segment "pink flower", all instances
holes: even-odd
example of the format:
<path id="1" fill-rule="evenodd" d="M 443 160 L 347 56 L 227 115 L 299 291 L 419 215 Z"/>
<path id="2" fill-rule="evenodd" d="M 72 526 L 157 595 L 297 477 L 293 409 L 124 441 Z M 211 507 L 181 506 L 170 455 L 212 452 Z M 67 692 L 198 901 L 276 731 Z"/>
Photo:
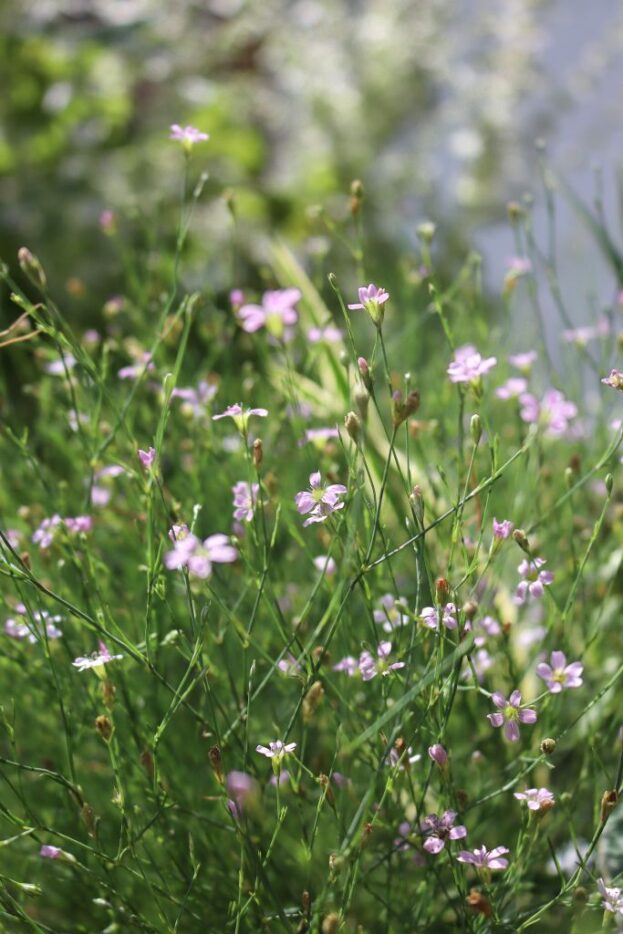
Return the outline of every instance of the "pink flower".
<path id="1" fill-rule="evenodd" d="M 523 372 L 529 372 L 533 363 L 537 360 L 538 356 L 537 352 L 533 350 L 525 352 L 521 352 L 514 355 L 509 355 L 508 359 L 511 365 Z"/>
<path id="2" fill-rule="evenodd" d="M 170 126 L 171 131 L 169 139 L 179 141 L 183 143 L 185 149 L 190 150 L 195 143 L 209 140 L 209 135 L 191 126 L 182 127 L 176 123 Z"/>
<path id="3" fill-rule="evenodd" d="M 460 825 L 454 826 L 457 815 L 456 811 L 446 810 L 439 818 L 435 813 L 428 816 L 421 822 L 421 830 L 427 836 L 422 845 L 429 854 L 436 855 L 444 849 L 447 840 L 456 840 L 465 838 L 467 834 L 466 826 Z"/>
<path id="4" fill-rule="evenodd" d="M 73 534 L 86 533 L 92 531 L 93 522 L 92 517 L 85 515 L 74 517 L 68 517 L 64 519 L 64 524 L 69 533 Z"/>
<path id="5" fill-rule="evenodd" d="M 524 378 L 518 377 L 511 377 L 503 384 L 495 389 L 495 395 L 499 398 L 505 400 L 518 397 L 519 396 L 526 391 L 528 383 Z"/>
<path id="6" fill-rule="evenodd" d="M 513 523 L 509 520 L 498 521 L 494 516 L 493 521 L 493 534 L 496 539 L 504 540 L 509 538 L 514 528 Z"/>
<path id="7" fill-rule="evenodd" d="M 317 448 L 321 449 L 325 447 L 325 442 L 331 439 L 339 437 L 338 429 L 333 427 L 321 427 L 319 428 L 310 428 L 305 430 L 303 438 L 299 442 L 299 446 L 301 447 L 308 443 L 313 443 Z"/>
<path id="8" fill-rule="evenodd" d="M 280 660 L 277 664 L 278 669 L 283 673 L 289 675 L 296 675 L 302 670 L 300 665 L 292 653 L 288 653 L 285 657 Z"/>
<path id="9" fill-rule="evenodd" d="M 514 742 L 519 740 L 519 722 L 532 725 L 538 719 L 536 710 L 529 708 L 521 709 L 521 693 L 515 689 L 508 700 L 499 692 L 494 692 L 491 697 L 492 703 L 502 711 L 487 715 L 492 726 L 497 728 L 504 726 L 504 734 L 509 741 Z"/>
<path id="10" fill-rule="evenodd" d="M 413 754 L 412 747 L 409 746 L 406 751 L 407 755 L 393 747 L 389 752 L 384 761 L 388 767 L 396 768 L 400 771 L 404 771 L 408 765 L 416 764 L 421 758 L 421 754 Z"/>
<path id="11" fill-rule="evenodd" d="M 117 374 L 119 379 L 127 379 L 132 380 L 140 378 L 145 373 L 156 369 L 149 352 L 143 352 L 142 359 L 138 362 L 121 368 Z"/>
<path id="12" fill-rule="evenodd" d="M 261 305 L 253 304 L 245 304 L 240 307 L 237 314 L 242 329 L 251 334 L 264 326 L 274 337 L 281 338 L 284 334 L 285 328 L 295 324 L 298 319 L 298 314 L 294 306 L 302 297 L 299 288 L 289 288 L 282 290 L 268 291 L 264 293 Z"/>
<path id="13" fill-rule="evenodd" d="M 99 641 L 99 651 L 88 657 L 78 657 L 71 664 L 81 672 L 93 668 L 99 677 L 103 677 L 103 666 L 113 661 L 122 659 L 124 655 L 112 655 L 104 641 Z"/>
<path id="14" fill-rule="evenodd" d="M 560 693 L 563 689 L 580 687 L 582 683 L 583 664 L 579 662 L 574 662 L 568 665 L 566 663 L 566 655 L 560 651 L 553 651 L 550 658 L 550 665 L 543 662 L 537 665 L 536 671 L 538 676 L 545 681 L 550 693 Z"/>
<path id="15" fill-rule="evenodd" d="M 344 508 L 344 503 L 341 499 L 347 492 L 347 488 L 341 484 L 330 484 L 323 487 L 321 483 L 321 475 L 319 471 L 310 474 L 310 490 L 297 493 L 295 497 L 296 506 L 299 513 L 309 517 L 303 522 L 304 527 L 314 523 L 324 522 L 330 514 Z"/>
<path id="16" fill-rule="evenodd" d="M 170 531 L 178 530 L 177 536 L 174 541 L 174 548 L 163 556 L 166 569 L 172 570 L 187 569 L 190 575 L 202 579 L 210 578 L 213 563 L 232 563 L 238 559 L 238 551 L 231 544 L 229 538 L 223 534 L 215 534 L 206 538 L 202 543 L 197 536 L 188 532 L 186 526 L 178 526 Z"/>
<path id="17" fill-rule="evenodd" d="M 577 408 L 575 404 L 566 399 L 560 391 L 553 389 L 548 389 L 540 402 L 531 393 L 523 393 L 519 398 L 521 407 L 520 414 L 523 421 L 529 424 L 539 424 L 544 428 L 546 437 L 560 437 L 567 431 L 569 421 L 577 415 Z"/>
<path id="18" fill-rule="evenodd" d="M 171 394 L 171 398 L 179 398 L 182 402 L 181 410 L 184 414 L 189 413 L 196 419 L 203 417 L 207 414 L 207 408 L 208 404 L 216 394 L 218 390 L 218 386 L 205 380 L 201 380 L 198 384 L 196 389 L 192 387 L 182 388 L 174 388 Z"/>
<path id="19" fill-rule="evenodd" d="M 61 524 L 62 520 L 59 514 L 54 514 L 52 517 L 46 518 L 41 522 L 38 528 L 34 533 L 32 537 L 33 543 L 38 544 L 42 550 L 49 548 L 53 541 L 57 530 Z"/>
<path id="20" fill-rule="evenodd" d="M 369 651 L 365 650 L 361 653 L 359 660 L 359 667 L 363 680 L 367 681 L 371 680 L 379 674 L 386 677 L 393 670 L 397 670 L 405 667 L 405 662 L 395 662 L 388 665 L 387 660 L 391 653 L 392 649 L 392 644 L 388 641 L 383 641 L 378 646 L 376 659 Z"/>
<path id="21" fill-rule="evenodd" d="M 358 289 L 359 302 L 348 305 L 349 310 L 366 310 L 377 327 L 383 323 L 384 311 L 383 305 L 389 300 L 389 292 L 371 283 L 367 286 L 363 286 Z"/>
<path id="22" fill-rule="evenodd" d="M 456 606 L 452 603 L 447 603 L 441 610 L 428 606 L 423 608 L 419 616 L 421 623 L 427 628 L 435 630 L 438 628 L 439 620 L 439 616 L 441 613 L 441 621 L 446 628 L 453 630 L 457 628 Z"/>
<path id="23" fill-rule="evenodd" d="M 597 887 L 599 892 L 603 899 L 602 906 L 605 910 L 614 914 L 623 914 L 623 896 L 620 889 L 616 887 L 606 887 L 604 880 L 600 878 L 597 882 Z"/>
<path id="24" fill-rule="evenodd" d="M 265 417 L 268 415 L 268 410 L 261 408 L 244 408 L 240 403 L 236 403 L 227 407 L 224 412 L 212 416 L 212 420 L 218 420 L 227 417 L 231 417 L 241 432 L 246 433 L 248 423 L 248 419 L 252 416 Z"/>
<path id="25" fill-rule="evenodd" d="M 405 597 L 395 597 L 391 594 L 384 594 L 377 602 L 377 607 L 373 612 L 373 616 L 375 623 L 382 625 L 385 632 L 390 632 L 409 623 L 410 619 L 409 615 L 403 611 L 408 603 Z"/>
<path id="26" fill-rule="evenodd" d="M 457 856 L 458 861 L 471 864 L 480 869 L 494 871 L 503 870 L 507 868 L 508 864 L 508 860 L 504 858 L 505 854 L 509 853 L 509 849 L 504 847 L 497 847 L 490 851 L 486 851 L 486 847 L 483 846 L 472 851 L 461 851 Z"/>
<path id="27" fill-rule="evenodd" d="M 253 777 L 242 771 L 231 771 L 226 775 L 225 782 L 225 787 L 229 797 L 228 806 L 233 816 L 237 819 L 241 818 L 245 805 L 257 795 L 258 789 L 257 783 Z"/>
<path id="28" fill-rule="evenodd" d="M 333 666 L 333 670 L 339 672 L 344 672 L 350 677 L 354 676 L 359 670 L 359 664 L 357 659 L 351 656 L 346 656 Z"/>
<path id="29" fill-rule="evenodd" d="M 554 575 L 550 572 L 540 570 L 546 563 L 545 559 L 538 557 L 530 559 L 524 559 L 518 567 L 518 573 L 524 578 L 518 583 L 513 600 L 516 605 L 523 605 L 529 597 L 537 599 L 543 596 L 545 586 L 550 586 L 554 579 Z"/>
<path id="30" fill-rule="evenodd" d="M 317 343 L 321 342 L 330 343 L 336 343 L 342 339 L 342 332 L 333 325 L 330 324 L 323 327 L 313 327 L 308 330 L 307 335 L 307 339 L 312 343 Z"/>
<path id="31" fill-rule="evenodd" d="M 233 503 L 234 507 L 233 518 L 238 521 L 251 522 L 253 518 L 254 512 L 257 502 L 257 498 L 259 490 L 259 483 L 254 483 L 250 484 L 244 481 L 238 481 L 232 489 L 234 496 Z"/>
<path id="32" fill-rule="evenodd" d="M 606 318 L 602 318 L 593 326 L 585 326 L 563 331 L 562 336 L 566 342 L 573 343 L 582 346 L 586 345 L 589 341 L 596 338 L 605 337 L 610 333 L 610 325 Z"/>
<path id="33" fill-rule="evenodd" d="M 257 752 L 273 760 L 273 766 L 280 764 L 283 759 L 297 747 L 297 743 L 295 742 L 285 744 L 280 739 L 269 743 L 268 747 L 261 745 L 256 745 L 256 752 Z"/>
<path id="34" fill-rule="evenodd" d="M 622 373 L 615 369 L 612 369 L 609 376 L 601 379 L 601 382 L 615 389 L 623 391 L 623 373 Z"/>
<path id="35" fill-rule="evenodd" d="M 71 854 L 58 847 L 51 845 L 42 845 L 39 852 L 40 857 L 50 859 L 59 859 L 71 862 L 75 862 L 75 857 Z"/>
<path id="36" fill-rule="evenodd" d="M 142 449 L 138 449 L 137 455 L 142 465 L 145 470 L 150 470 L 155 460 L 156 456 L 156 450 L 152 447 L 148 447 L 150 448 L 146 451 Z"/>
<path id="37" fill-rule="evenodd" d="M 314 557 L 313 562 L 316 568 L 320 573 L 324 573 L 326 578 L 332 578 L 335 574 L 337 567 L 335 560 L 332 557 L 325 555 Z"/>
<path id="38" fill-rule="evenodd" d="M 428 754 L 432 761 L 436 763 L 442 769 L 446 767 L 448 760 L 448 754 L 444 747 L 441 744 L 437 743 L 428 748 Z"/>
<path id="39" fill-rule="evenodd" d="M 30 624 L 10 618 L 5 621 L 4 631 L 7 636 L 19 640 L 25 639 L 32 645 L 41 640 L 43 627 L 45 626 L 46 637 L 51 641 L 62 637 L 62 631 L 54 624 L 63 620 L 60 615 L 51 616 L 47 611 L 32 611 Z M 27 611 L 25 605 L 21 603 L 15 607 L 15 612 L 23 617 L 27 615 Z"/>
<path id="40" fill-rule="evenodd" d="M 555 799 L 553 793 L 546 788 L 537 788 L 526 789 L 525 792 L 518 792 L 514 793 L 514 797 L 521 801 L 525 801 L 529 810 L 538 811 L 546 811 L 555 805 Z"/>
<path id="41" fill-rule="evenodd" d="M 496 357 L 483 358 L 472 345 L 466 345 L 455 350 L 455 358 L 449 365 L 447 371 L 450 381 L 454 383 L 475 383 L 497 363 Z"/>

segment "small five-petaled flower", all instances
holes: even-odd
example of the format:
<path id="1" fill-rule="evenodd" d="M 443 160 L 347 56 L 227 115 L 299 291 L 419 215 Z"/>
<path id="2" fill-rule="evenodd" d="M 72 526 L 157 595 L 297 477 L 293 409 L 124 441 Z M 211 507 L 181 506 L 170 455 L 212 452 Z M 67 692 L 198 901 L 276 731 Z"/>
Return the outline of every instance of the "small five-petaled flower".
<path id="1" fill-rule="evenodd" d="M 565 653 L 558 651 L 553 651 L 550 657 L 550 664 L 543 662 L 538 664 L 536 669 L 537 675 L 545 681 L 550 693 L 560 693 L 563 689 L 580 687 L 582 683 L 583 663 L 575 662 L 567 665 Z"/>
<path id="2" fill-rule="evenodd" d="M 343 496 L 347 493 L 347 488 L 341 484 L 331 484 L 323 486 L 321 482 L 321 475 L 318 470 L 310 475 L 310 490 L 297 493 L 295 497 L 296 506 L 299 513 L 308 516 L 303 524 L 305 527 L 313 523 L 324 522 L 330 514 L 344 508 Z"/>
<path id="3" fill-rule="evenodd" d="M 509 741 L 514 742 L 519 740 L 519 723 L 532 724 L 537 721 L 537 712 L 533 708 L 521 708 L 521 693 L 515 689 L 507 700 L 501 692 L 495 692 L 491 695 L 491 699 L 495 706 L 499 708 L 498 712 L 486 715 L 493 727 L 504 727 L 504 734 Z"/>

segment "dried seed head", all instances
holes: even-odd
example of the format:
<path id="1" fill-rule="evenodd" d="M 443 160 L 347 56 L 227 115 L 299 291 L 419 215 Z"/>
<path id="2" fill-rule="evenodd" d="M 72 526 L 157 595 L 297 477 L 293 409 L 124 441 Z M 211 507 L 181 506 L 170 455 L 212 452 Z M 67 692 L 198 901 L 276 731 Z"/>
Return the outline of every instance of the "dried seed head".
<path id="1" fill-rule="evenodd" d="M 114 729 L 113 724 L 109 717 L 100 714 L 95 721 L 95 728 L 104 741 L 108 743 L 112 736 Z"/>

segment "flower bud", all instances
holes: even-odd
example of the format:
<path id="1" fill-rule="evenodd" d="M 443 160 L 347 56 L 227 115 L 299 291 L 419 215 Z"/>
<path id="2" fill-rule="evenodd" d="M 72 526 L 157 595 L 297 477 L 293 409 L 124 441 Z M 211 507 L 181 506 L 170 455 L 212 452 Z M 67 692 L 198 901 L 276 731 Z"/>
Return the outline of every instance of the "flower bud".
<path id="1" fill-rule="evenodd" d="M 322 934 L 337 934 L 341 925 L 341 920 L 339 914 L 332 912 L 330 914 L 326 915 L 322 922 L 321 930 Z"/>
<path id="2" fill-rule="evenodd" d="M 609 496 L 612 494 L 613 486 L 613 475 L 610 473 L 608 473 L 605 478 L 605 483 L 607 492 Z"/>
<path id="3" fill-rule="evenodd" d="M 526 554 L 530 555 L 530 550 L 528 538 L 524 530 L 520 529 L 515 529 L 512 534 L 513 539 Z"/>
<path id="4" fill-rule="evenodd" d="M 353 441 L 357 442 L 360 433 L 361 423 L 359 418 L 355 412 L 349 411 L 345 417 L 344 422 L 347 432 Z"/>
<path id="5" fill-rule="evenodd" d="M 95 721 L 95 726 L 98 733 L 107 744 L 110 740 L 114 730 L 113 724 L 109 717 L 100 714 Z"/>
<path id="6" fill-rule="evenodd" d="M 253 444 L 252 449 L 252 453 L 253 463 L 256 470 L 260 469 L 263 459 L 263 443 L 260 438 L 256 438 Z"/>
<path id="7" fill-rule="evenodd" d="M 419 393 L 416 390 L 410 391 L 405 399 L 399 389 L 392 394 L 392 420 L 394 427 L 398 427 L 412 414 L 416 412 L 419 407 L 420 401 Z"/>
<path id="8" fill-rule="evenodd" d="M 18 261 L 22 270 L 35 285 L 42 289 L 46 289 L 47 283 L 45 273 L 38 258 L 26 247 L 21 247 L 18 251 Z"/>
<path id="9" fill-rule="evenodd" d="M 220 784 L 224 784 L 224 776 L 222 766 L 222 756 L 220 748 L 215 745 L 209 749 L 208 755 L 211 766 L 217 780 Z"/>
<path id="10" fill-rule="evenodd" d="M 431 243 L 434 237 L 436 229 L 436 225 L 427 219 L 419 224 L 416 229 L 416 233 L 420 240 L 427 244 Z"/>
<path id="11" fill-rule="evenodd" d="M 415 517 L 420 525 L 423 525 L 424 515 L 424 503 L 422 491 L 420 485 L 415 485 L 409 497 L 409 498 Z"/>
<path id="12" fill-rule="evenodd" d="M 435 586 L 436 602 L 439 604 L 445 604 L 448 600 L 450 593 L 450 585 L 446 578 L 440 577 L 435 580 Z"/>
<path id="13" fill-rule="evenodd" d="M 325 692 L 321 682 L 316 680 L 311 686 L 303 699 L 302 705 L 303 719 L 304 723 L 309 723 L 313 718 L 315 713 L 323 698 Z"/>
<path id="14" fill-rule="evenodd" d="M 103 679 L 100 684 L 100 689 L 104 705 L 110 710 L 112 710 L 115 701 L 116 691 L 115 685 L 108 679 Z"/>
<path id="15" fill-rule="evenodd" d="M 470 432 L 473 443 L 476 447 L 478 445 L 482 435 L 482 425 L 480 417 L 478 414 L 474 414 L 470 420 Z"/>
<path id="16" fill-rule="evenodd" d="M 363 201 L 364 193 L 363 186 L 360 180 L 354 180 L 351 184 L 351 202 L 350 207 L 352 216 L 356 216 L 359 212 Z"/>
<path id="17" fill-rule="evenodd" d="M 371 393 L 373 386 L 373 376 L 372 371 L 366 359 L 360 356 L 357 361 L 359 372 L 363 383 L 368 392 Z"/>
<path id="18" fill-rule="evenodd" d="M 551 755 L 555 751 L 556 747 L 556 740 L 552 738 L 545 738 L 540 745 L 540 749 L 543 754 L 547 755 Z"/>
<path id="19" fill-rule="evenodd" d="M 358 384 L 353 391 L 353 395 L 354 401 L 362 421 L 366 421 L 367 417 L 370 397 L 368 390 L 362 385 Z"/>
<path id="20" fill-rule="evenodd" d="M 473 620 L 477 613 L 479 607 L 477 601 L 469 600 L 463 605 L 462 610 L 467 620 Z"/>
<path id="21" fill-rule="evenodd" d="M 523 217 L 525 212 L 521 205 L 515 201 L 510 201 L 507 205 L 507 212 L 509 219 L 511 223 L 516 223 L 519 219 Z"/>
<path id="22" fill-rule="evenodd" d="M 487 918 L 491 917 L 492 911 L 491 905 L 487 897 L 476 888 L 472 888 L 469 894 L 465 899 L 467 904 L 471 909 Z"/>
<path id="23" fill-rule="evenodd" d="M 602 823 L 605 823 L 612 812 L 615 808 L 618 802 L 618 793 L 616 789 L 612 789 L 604 792 L 601 800 L 600 817 Z"/>
<path id="24" fill-rule="evenodd" d="M 429 747 L 428 750 L 429 757 L 442 769 L 446 768 L 448 760 L 448 754 L 444 747 L 441 744 L 437 743 Z"/>
<path id="25" fill-rule="evenodd" d="M 97 818 L 94 810 L 86 801 L 82 806 L 80 812 L 80 816 L 86 826 L 89 836 L 95 837 L 96 832 Z"/>

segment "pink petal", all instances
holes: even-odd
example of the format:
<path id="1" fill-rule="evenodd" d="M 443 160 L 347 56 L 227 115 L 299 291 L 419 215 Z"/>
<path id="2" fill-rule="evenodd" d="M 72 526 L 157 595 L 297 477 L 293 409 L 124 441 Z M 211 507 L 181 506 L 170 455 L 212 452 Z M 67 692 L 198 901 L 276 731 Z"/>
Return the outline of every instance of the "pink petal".
<path id="1" fill-rule="evenodd" d="M 520 736 L 519 730 L 519 726 L 515 720 L 507 720 L 504 725 L 504 734 L 507 739 L 512 742 L 518 741 Z"/>

